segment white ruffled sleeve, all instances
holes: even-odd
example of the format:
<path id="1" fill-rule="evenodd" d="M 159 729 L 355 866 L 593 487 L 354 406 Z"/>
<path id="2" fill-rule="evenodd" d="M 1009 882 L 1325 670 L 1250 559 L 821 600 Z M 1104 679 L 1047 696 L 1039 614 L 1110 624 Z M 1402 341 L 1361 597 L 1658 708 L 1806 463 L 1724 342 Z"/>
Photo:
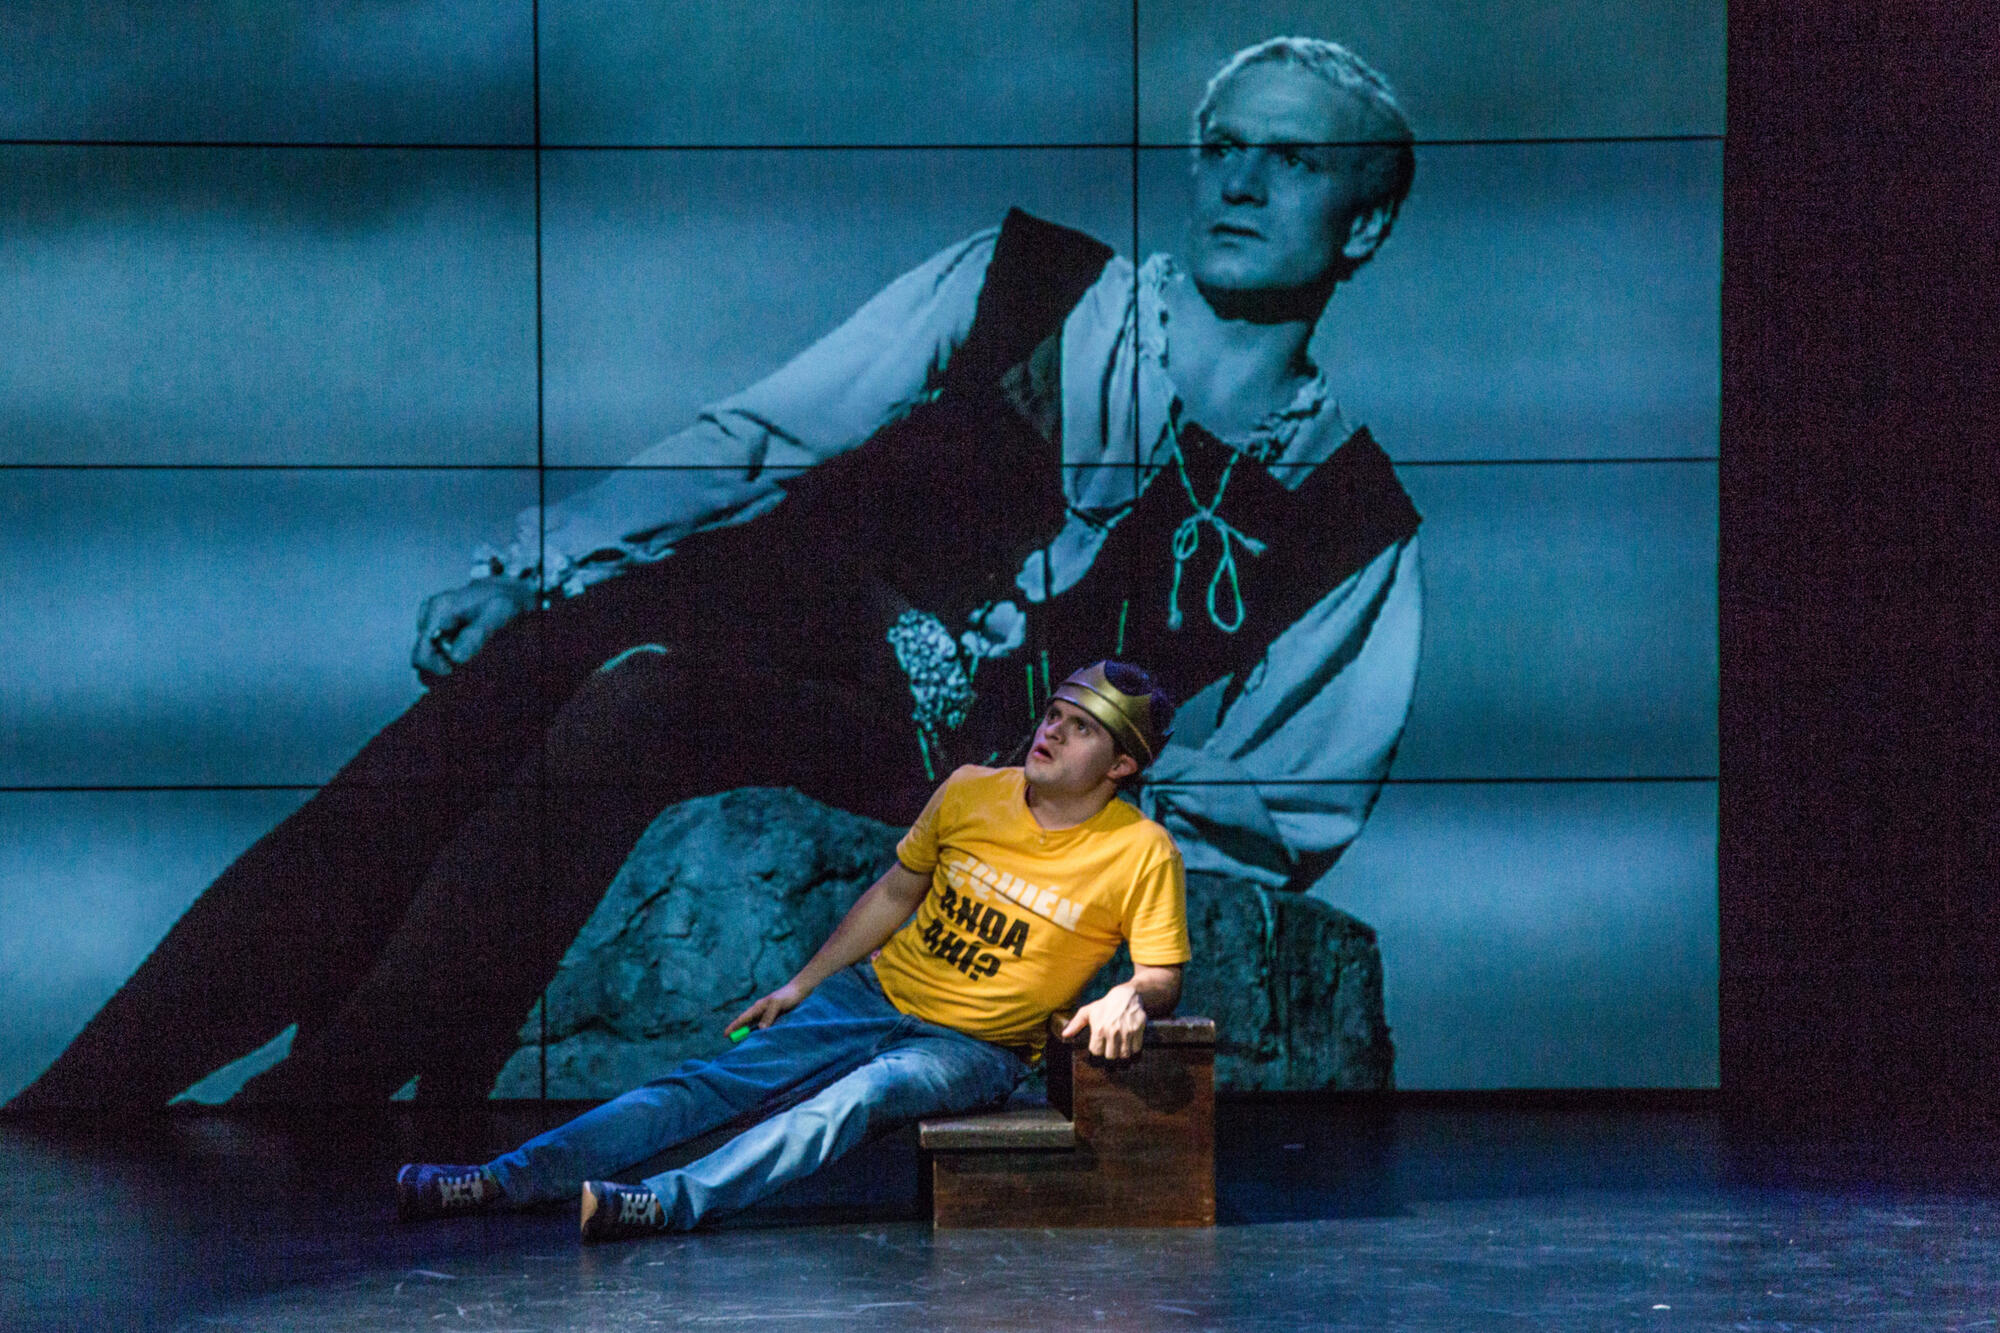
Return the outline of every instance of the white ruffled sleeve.
<path id="1" fill-rule="evenodd" d="M 601 482 L 545 510 L 533 506 L 519 514 L 512 542 L 503 548 L 483 548 L 475 558 L 474 574 L 542 578 L 547 589 L 567 594 L 670 553 L 674 543 L 695 532 L 749 520 L 772 509 L 783 499 L 779 480 L 854 447 L 925 400 L 950 356 L 968 334 L 998 234 L 995 227 L 952 246 L 892 282 L 838 327 L 765 379 L 701 412 L 693 425 L 643 452 Z"/>
<path id="2" fill-rule="evenodd" d="M 1416 678 L 1422 631 L 1421 568 L 1415 536 L 1389 547 L 1327 595 L 1271 645 L 1238 696 L 1217 716 L 1226 682 L 1217 682 L 1181 707 L 1173 739 L 1150 770 L 1141 805 L 1178 837 L 1189 871 L 1210 871 L 1249 879 L 1270 888 L 1301 888 L 1329 867 L 1360 830 L 1379 792 L 1408 716 Z"/>

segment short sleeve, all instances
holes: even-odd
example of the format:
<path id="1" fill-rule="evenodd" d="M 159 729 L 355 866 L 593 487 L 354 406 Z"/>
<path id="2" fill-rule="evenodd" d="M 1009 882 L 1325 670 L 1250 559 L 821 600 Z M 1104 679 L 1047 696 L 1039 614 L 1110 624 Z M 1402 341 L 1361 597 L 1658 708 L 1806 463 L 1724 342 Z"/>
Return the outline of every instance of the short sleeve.
<path id="1" fill-rule="evenodd" d="M 1186 885 L 1183 859 L 1177 850 L 1170 848 L 1141 875 L 1132 898 L 1132 907 L 1125 931 L 1133 963 L 1150 966 L 1170 966 L 1188 962 L 1192 956 L 1186 920 Z"/>
<path id="2" fill-rule="evenodd" d="M 932 794 L 918 818 L 897 844 L 897 858 L 906 869 L 921 875 L 930 875 L 938 863 L 939 829 L 943 804 L 952 780 L 948 777 Z"/>

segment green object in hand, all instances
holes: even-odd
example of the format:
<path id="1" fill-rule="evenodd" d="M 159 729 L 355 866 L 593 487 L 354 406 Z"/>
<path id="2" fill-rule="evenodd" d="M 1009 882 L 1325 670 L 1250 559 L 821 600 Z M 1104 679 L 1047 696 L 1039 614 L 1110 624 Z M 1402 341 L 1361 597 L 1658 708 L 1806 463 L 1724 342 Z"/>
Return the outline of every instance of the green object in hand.
<path id="1" fill-rule="evenodd" d="M 752 1030 L 750 1026 L 746 1025 L 730 1031 L 727 1035 L 730 1041 L 734 1043 L 739 1043 L 747 1037 Z"/>

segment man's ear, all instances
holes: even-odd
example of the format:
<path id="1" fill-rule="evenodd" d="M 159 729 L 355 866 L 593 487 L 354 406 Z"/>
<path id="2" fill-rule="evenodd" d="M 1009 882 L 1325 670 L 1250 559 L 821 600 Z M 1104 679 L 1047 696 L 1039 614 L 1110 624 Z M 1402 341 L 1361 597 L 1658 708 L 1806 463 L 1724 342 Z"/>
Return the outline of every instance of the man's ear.
<path id="1" fill-rule="evenodd" d="M 1349 234 L 1342 248 L 1342 254 L 1356 265 L 1370 258 L 1386 237 L 1394 218 L 1395 208 L 1392 204 L 1383 203 L 1360 213 L 1351 221 Z"/>
<path id="2" fill-rule="evenodd" d="M 1140 766 L 1132 756 L 1121 752 L 1107 771 L 1106 777 L 1115 784 L 1139 772 Z"/>

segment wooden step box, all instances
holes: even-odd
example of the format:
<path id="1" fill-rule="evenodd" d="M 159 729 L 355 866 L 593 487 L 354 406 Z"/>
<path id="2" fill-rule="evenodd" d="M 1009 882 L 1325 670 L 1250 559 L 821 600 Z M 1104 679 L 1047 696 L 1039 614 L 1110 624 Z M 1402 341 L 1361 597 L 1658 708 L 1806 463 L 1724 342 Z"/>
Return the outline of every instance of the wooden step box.
<path id="1" fill-rule="evenodd" d="M 1214 1225 L 1214 1022 L 1208 1018 L 1188 1017 L 1149 1021 L 1139 1057 L 1114 1063 L 1090 1056 L 1084 1042 L 1066 1043 L 1057 1038 L 1062 1019 L 1052 1019 L 1046 1057 L 1050 1106 L 926 1120 L 920 1126 L 920 1144 L 928 1155 L 935 1228 L 1153 1227 Z"/>

